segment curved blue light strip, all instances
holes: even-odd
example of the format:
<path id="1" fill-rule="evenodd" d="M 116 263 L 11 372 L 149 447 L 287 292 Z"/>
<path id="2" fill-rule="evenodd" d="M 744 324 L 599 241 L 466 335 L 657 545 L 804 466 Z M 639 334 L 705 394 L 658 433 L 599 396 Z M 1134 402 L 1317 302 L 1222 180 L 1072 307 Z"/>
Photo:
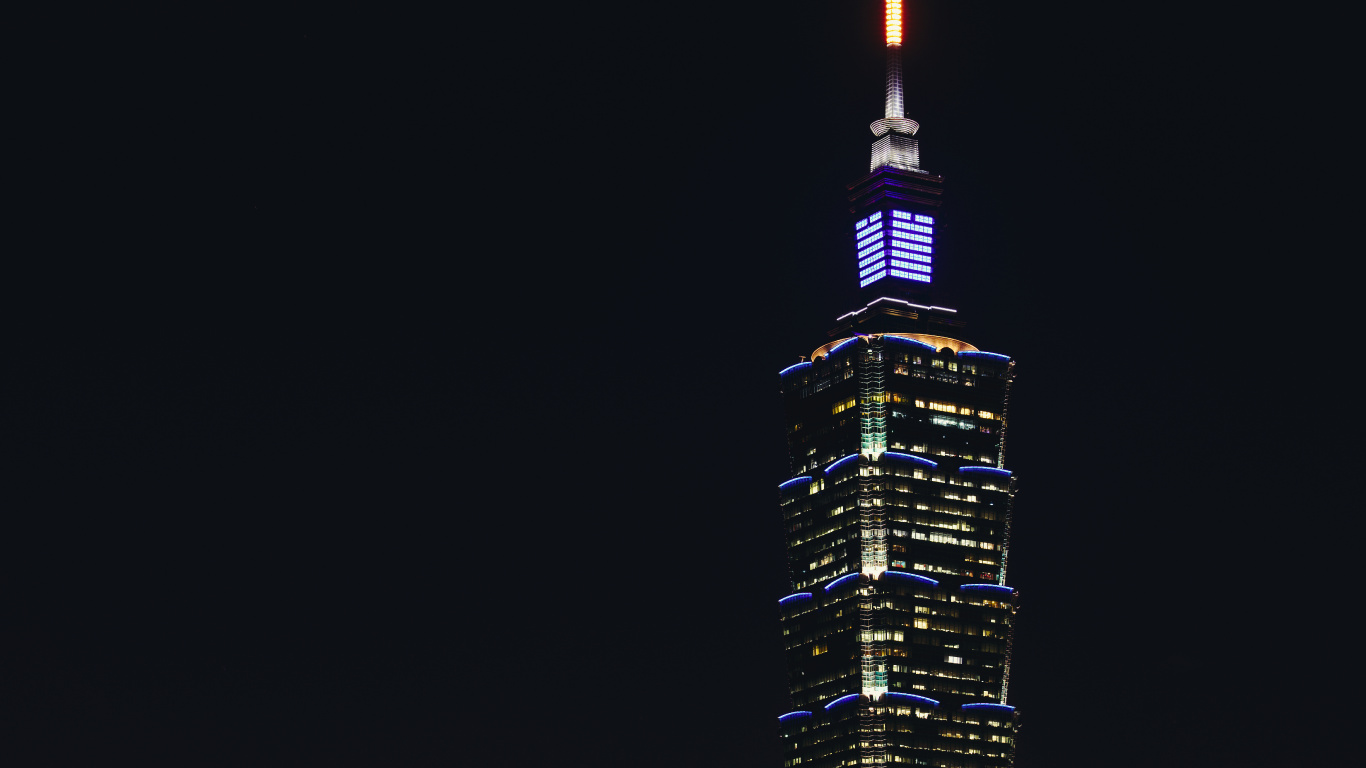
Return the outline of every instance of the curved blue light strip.
<path id="1" fill-rule="evenodd" d="M 958 472 L 985 472 L 1010 477 L 1012 473 L 1008 470 L 984 466 L 965 466 L 959 468 Z"/>
<path id="2" fill-rule="evenodd" d="M 800 599 L 808 599 L 812 598 L 812 593 L 801 592 L 799 593 L 795 593 L 782 598 L 778 601 L 780 605 L 786 604 L 789 601 Z"/>
<path id="3" fill-rule="evenodd" d="M 890 575 L 910 578 L 927 584 L 936 587 L 940 586 L 937 580 L 916 574 L 905 572 L 888 570 L 882 575 Z"/>
<path id="4" fill-rule="evenodd" d="M 938 707 L 940 703 L 939 701 L 926 697 L 913 694 L 898 692 L 887 692 L 885 695 L 889 697 L 898 697 L 917 701 L 927 703 L 934 707 Z"/>
<path id="5" fill-rule="evenodd" d="M 983 708 L 996 709 L 1008 712 L 1014 712 L 1015 706 L 992 703 L 969 703 L 961 705 L 960 709 L 981 709 Z"/>
<path id="6" fill-rule="evenodd" d="M 778 719 L 781 722 L 791 719 L 801 717 L 811 717 L 812 713 L 809 711 L 794 711 L 779 716 Z"/>
<path id="7" fill-rule="evenodd" d="M 887 451 L 885 451 L 884 456 L 910 460 L 932 467 L 938 467 L 937 463 L 928 459 L 910 454 Z"/>
<path id="8" fill-rule="evenodd" d="M 857 459 L 860 454 L 852 454 L 835 461 L 824 469 L 825 474 L 829 474 L 838 467 L 851 460 Z"/>
<path id="9" fill-rule="evenodd" d="M 832 356 L 837 351 L 848 345 L 857 341 L 859 337 L 856 336 L 841 343 L 830 349 L 826 356 Z"/>
<path id="10" fill-rule="evenodd" d="M 837 579 L 824 587 L 824 590 L 827 592 L 839 585 L 851 579 L 855 579 L 860 575 L 857 573 L 851 573 Z"/>
<path id="11" fill-rule="evenodd" d="M 798 368 L 811 366 L 811 362 L 799 362 L 780 371 L 778 375 L 782 376 Z"/>
<path id="12" fill-rule="evenodd" d="M 850 694 L 839 698 L 824 706 L 825 710 L 828 710 L 836 706 L 849 701 L 854 700 L 859 698 L 860 694 L 854 693 L 856 694 Z"/>
<path id="13" fill-rule="evenodd" d="M 981 351 L 965 351 L 958 353 L 958 357 L 967 356 L 981 356 L 994 358 L 1009 361 L 1010 356 L 996 353 Z"/>
<path id="14" fill-rule="evenodd" d="M 783 483 L 778 486 L 779 489 L 783 489 L 792 484 L 801 481 L 805 481 L 810 482 L 813 478 L 806 476 L 797 477 Z"/>
<path id="15" fill-rule="evenodd" d="M 1002 585 L 988 584 L 980 584 L 974 583 L 972 584 L 964 584 L 960 586 L 960 590 L 981 591 L 991 591 L 1002 592 L 1008 594 L 1014 594 L 1014 588 Z"/>
<path id="16" fill-rule="evenodd" d="M 916 340 L 898 336 L 888 335 L 883 335 L 884 340 L 890 340 L 913 345 L 921 347 L 931 352 L 936 352 L 937 350 L 934 346 L 927 343 Z"/>

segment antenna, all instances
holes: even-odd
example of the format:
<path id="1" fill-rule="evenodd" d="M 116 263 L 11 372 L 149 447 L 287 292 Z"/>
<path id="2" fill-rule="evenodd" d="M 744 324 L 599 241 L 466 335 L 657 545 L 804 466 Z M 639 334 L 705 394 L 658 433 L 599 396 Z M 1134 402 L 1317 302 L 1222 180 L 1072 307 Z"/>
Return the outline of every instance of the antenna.
<path id="1" fill-rule="evenodd" d="M 879 140 L 873 145 L 871 171 L 883 166 L 889 166 L 911 170 L 919 170 L 918 141 L 914 137 L 919 127 L 918 122 L 905 118 L 904 107 L 901 53 L 903 30 L 902 0 L 885 0 L 886 12 L 886 32 L 887 64 L 885 114 L 883 118 L 872 123 L 870 127 Z"/>

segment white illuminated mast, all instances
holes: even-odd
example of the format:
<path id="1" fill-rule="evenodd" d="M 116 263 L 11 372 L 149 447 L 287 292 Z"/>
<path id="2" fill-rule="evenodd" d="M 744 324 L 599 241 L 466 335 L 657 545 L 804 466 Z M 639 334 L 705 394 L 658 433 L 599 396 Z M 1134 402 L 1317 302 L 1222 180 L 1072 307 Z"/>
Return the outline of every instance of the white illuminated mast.
<path id="1" fill-rule="evenodd" d="M 873 144 L 871 170 L 886 166 L 919 171 L 918 141 L 914 137 L 919 128 L 918 123 L 905 117 L 902 80 L 901 51 L 903 35 L 902 0 L 885 0 L 886 12 L 886 32 L 887 66 L 885 116 L 871 124 L 870 128 L 879 140 Z"/>

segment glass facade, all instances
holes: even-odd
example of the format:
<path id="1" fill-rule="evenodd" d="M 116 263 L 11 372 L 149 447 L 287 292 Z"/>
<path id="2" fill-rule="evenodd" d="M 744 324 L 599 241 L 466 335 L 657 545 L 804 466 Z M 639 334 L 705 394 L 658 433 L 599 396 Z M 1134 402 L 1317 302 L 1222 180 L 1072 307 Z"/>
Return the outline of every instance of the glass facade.
<path id="1" fill-rule="evenodd" d="M 778 487 L 792 593 L 779 600 L 793 711 L 799 713 L 780 722 L 786 764 L 823 766 L 909 764 L 963 767 L 1008 765 L 1015 716 L 1004 703 L 1008 689 L 1010 631 L 1015 608 L 1014 590 L 1006 585 L 1013 478 L 1002 462 L 1012 361 L 966 347 L 937 349 L 914 334 L 886 334 L 836 342 L 810 364 L 789 368 L 781 377 L 790 458 L 795 476 Z"/>

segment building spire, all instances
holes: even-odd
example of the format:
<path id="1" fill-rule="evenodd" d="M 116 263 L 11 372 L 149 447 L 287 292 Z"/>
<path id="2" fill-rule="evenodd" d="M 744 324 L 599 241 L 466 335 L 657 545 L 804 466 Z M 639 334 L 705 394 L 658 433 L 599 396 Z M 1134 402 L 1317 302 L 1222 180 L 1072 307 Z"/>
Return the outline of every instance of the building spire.
<path id="1" fill-rule="evenodd" d="M 883 166 L 889 166 L 919 171 L 918 142 L 914 137 L 919 127 L 917 122 L 906 118 L 904 112 L 901 54 L 903 24 L 902 17 L 902 0 L 885 0 L 887 65 L 885 117 L 870 124 L 870 128 L 879 139 L 873 146 L 871 171 Z"/>
<path id="2" fill-rule="evenodd" d="M 904 109 L 902 93 L 902 80 L 900 51 L 902 40 L 901 0 L 885 0 L 886 4 L 887 83 L 885 118 L 904 118 Z"/>

